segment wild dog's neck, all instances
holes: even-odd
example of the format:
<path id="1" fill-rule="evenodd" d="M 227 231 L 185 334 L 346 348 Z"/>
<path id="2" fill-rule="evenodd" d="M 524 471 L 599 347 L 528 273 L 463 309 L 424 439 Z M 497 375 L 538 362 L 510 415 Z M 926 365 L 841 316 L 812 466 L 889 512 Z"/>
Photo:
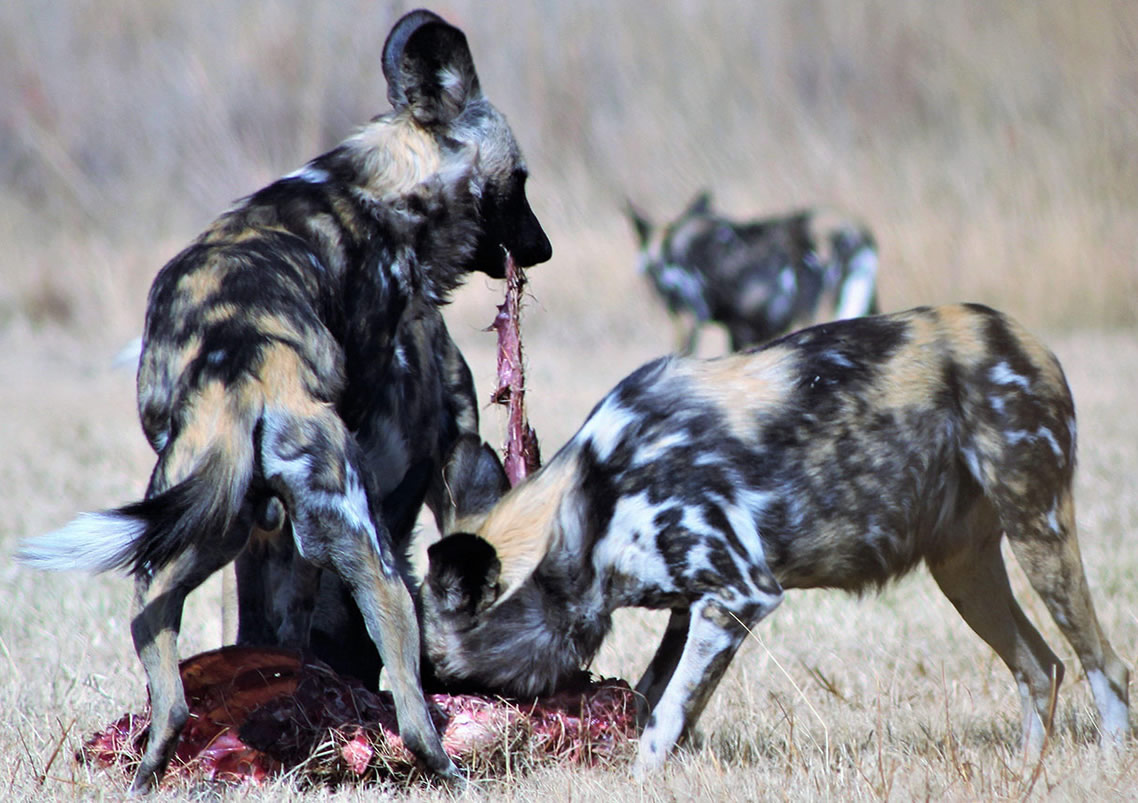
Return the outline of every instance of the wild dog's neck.
<path id="1" fill-rule="evenodd" d="M 423 606 L 423 637 L 426 661 L 437 678 L 453 691 L 471 690 L 490 691 L 523 698 L 551 694 L 580 679 L 581 669 L 591 662 L 611 626 L 611 616 L 573 595 L 566 595 L 557 587 L 531 581 L 498 608 L 479 617 L 473 624 L 465 622 L 460 627 L 433 608 L 429 602 Z"/>
<path id="2" fill-rule="evenodd" d="M 373 318 L 376 304 L 398 305 L 413 297 L 433 306 L 444 303 L 469 269 L 477 244 L 480 224 L 478 204 L 471 181 L 477 153 L 435 140 L 434 136 L 394 113 L 376 119 L 342 144 L 245 199 L 204 233 L 202 242 L 213 243 L 243 236 L 249 231 L 277 230 L 301 238 L 312 253 L 313 285 L 331 293 L 334 299 L 358 299 L 372 305 Z M 405 309 L 385 309 L 387 322 L 397 323 Z"/>
<path id="3" fill-rule="evenodd" d="M 499 582 L 503 599 L 515 592 L 532 574 L 549 554 L 570 549 L 581 540 L 580 522 L 573 514 L 573 506 L 564 502 L 574 491 L 577 458 L 575 452 L 568 447 L 560 452 L 545 466 L 513 489 L 491 510 L 478 534 L 495 548 L 501 567 Z"/>
<path id="4" fill-rule="evenodd" d="M 441 142 L 433 135 L 414 123 L 405 114 L 379 117 L 324 158 L 355 171 L 348 189 L 358 204 L 371 216 L 372 236 L 391 242 L 393 275 L 406 292 L 433 305 L 444 303 L 469 270 L 476 249 L 481 223 L 474 182 L 478 152 L 449 141 Z M 361 266 L 371 274 L 372 266 Z"/>
<path id="5" fill-rule="evenodd" d="M 467 686 L 522 697 L 552 693 L 580 679 L 581 669 L 591 661 L 611 626 L 611 617 L 586 553 L 580 548 L 585 536 L 573 502 L 576 454 L 561 452 L 548 465 L 511 491 L 495 506 L 478 534 L 492 544 L 501 567 L 493 606 L 472 616 L 463 608 L 445 612 L 447 597 L 429 590 L 424 607 L 424 637 L 428 658 L 440 678 L 459 689 Z"/>

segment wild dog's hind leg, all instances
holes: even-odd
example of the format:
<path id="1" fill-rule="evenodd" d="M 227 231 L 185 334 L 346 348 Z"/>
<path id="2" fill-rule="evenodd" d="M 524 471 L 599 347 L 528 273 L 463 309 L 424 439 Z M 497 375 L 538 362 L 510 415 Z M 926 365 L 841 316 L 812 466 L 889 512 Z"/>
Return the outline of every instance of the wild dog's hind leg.
<path id="1" fill-rule="evenodd" d="M 389 675 L 401 735 L 407 747 L 432 770 L 444 777 L 459 778 L 459 773 L 446 754 L 432 722 L 422 690 L 419 670 L 420 642 L 418 625 L 411 596 L 401 577 L 386 527 L 378 520 L 367 490 L 360 447 L 331 409 L 315 405 L 304 417 L 266 413 L 262 444 L 265 479 L 282 498 L 290 515 L 296 547 L 301 557 L 319 567 L 335 571 L 349 588 Z"/>
<path id="2" fill-rule="evenodd" d="M 1043 600 L 1056 623 L 1074 649 L 1086 673 L 1101 719 L 1100 726 L 1104 735 L 1115 742 L 1130 734 L 1128 699 L 1129 671 L 1110 645 L 1096 616 L 1085 575 L 1077 540 L 1073 498 L 1068 490 L 1057 496 L 1054 508 L 1045 515 L 1029 518 L 1016 516 L 1005 524 L 1012 550 L 1032 585 Z"/>
<path id="3" fill-rule="evenodd" d="M 250 526 L 250 520 L 239 517 L 226 536 L 214 543 L 191 547 L 152 575 L 139 574 L 135 584 L 135 612 L 131 626 L 133 641 L 146 675 L 151 701 L 151 718 L 147 746 L 132 784 L 132 793 L 152 790 L 163 773 L 177 745 L 178 738 L 189 715 L 180 674 L 177 641 L 186 596 L 214 573 L 230 562 L 240 550 Z"/>
<path id="4" fill-rule="evenodd" d="M 1038 752 L 1041 747 L 1049 713 L 1052 673 L 1057 684 L 1063 679 L 1064 667 L 1023 612 L 1012 593 L 1000 548 L 1001 538 L 994 510 L 986 500 L 980 500 L 967 518 L 950 537 L 961 542 L 973 544 L 974 548 L 963 549 L 941 560 L 929 562 L 930 571 L 942 590 L 971 628 L 994 649 L 1011 671 L 1018 685 L 1023 707 L 1023 744 L 1030 752 Z"/>
<path id="5" fill-rule="evenodd" d="M 707 595 L 692 604 L 686 642 L 674 670 L 650 715 L 640 739 L 634 772 L 638 778 L 662 764 L 670 751 L 694 726 L 734 655 L 751 627 L 776 607 L 783 597 L 780 592 L 762 601 L 742 606 L 730 605 Z"/>

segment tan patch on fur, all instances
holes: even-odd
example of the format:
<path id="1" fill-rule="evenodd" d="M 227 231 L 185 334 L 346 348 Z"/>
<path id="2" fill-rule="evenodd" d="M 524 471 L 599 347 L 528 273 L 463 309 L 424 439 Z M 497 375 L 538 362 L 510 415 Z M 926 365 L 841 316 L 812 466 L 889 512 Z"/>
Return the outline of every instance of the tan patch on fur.
<path id="1" fill-rule="evenodd" d="M 381 117 L 362 129 L 345 144 L 357 150 L 365 173 L 371 176 L 368 188 L 378 196 L 405 194 L 439 171 L 442 163 L 441 155 L 434 137 L 415 122 L 409 113 Z"/>
<path id="2" fill-rule="evenodd" d="M 892 407 L 919 407 L 931 403 L 940 384 L 942 367 L 949 361 L 956 363 L 967 375 L 980 369 L 982 363 L 1000 359 L 1000 355 L 991 353 L 984 331 L 988 317 L 961 305 L 950 305 L 923 312 L 911 312 L 909 319 L 909 339 L 892 357 L 878 387 L 880 404 Z M 1064 376 L 1057 360 L 1048 348 L 1013 320 L 1003 318 L 1019 347 L 1039 370 L 1044 384 L 1057 396 L 1066 396 Z M 986 448 L 1000 443 L 998 433 L 988 433 L 984 439 Z M 1034 387 L 1033 393 L 1045 392 L 1043 387 Z"/>
<path id="3" fill-rule="evenodd" d="M 184 375 L 188 369 L 190 365 L 200 357 L 203 343 L 200 334 L 194 334 L 187 342 L 172 362 L 172 374 L 179 377 Z"/>
<path id="4" fill-rule="evenodd" d="M 957 363 L 966 373 L 974 371 L 981 362 L 992 358 L 984 337 L 982 325 L 985 319 L 975 312 L 957 304 L 927 310 L 916 310 L 893 317 L 907 319 L 908 339 L 891 358 L 880 381 L 875 388 L 875 397 L 883 408 L 924 408 L 935 401 L 935 393 L 941 388 L 943 367 L 949 362 Z"/>
<path id="5" fill-rule="evenodd" d="M 198 238 L 199 243 L 210 245 L 246 243 L 262 237 L 264 230 L 277 227 L 277 211 L 274 207 L 258 206 L 251 207 L 243 203 L 223 214 L 208 227 Z M 214 252 L 210 255 L 211 264 L 220 263 L 223 267 L 227 265 L 225 258 Z"/>
<path id="6" fill-rule="evenodd" d="M 674 374 L 688 381 L 688 392 L 716 406 L 725 417 L 731 430 L 742 440 L 752 441 L 758 438 L 764 425 L 763 415 L 776 411 L 794 388 L 796 361 L 794 351 L 779 346 L 750 354 L 735 354 L 711 360 L 685 360 L 674 363 Z"/>
<path id="7" fill-rule="evenodd" d="M 325 214 L 314 215 L 306 221 L 309 233 L 321 243 L 323 252 L 333 263 L 322 266 L 334 274 L 342 275 L 348 267 L 344 262 L 345 250 L 343 240 L 343 233 L 346 229 L 351 237 L 358 239 L 364 236 L 363 226 L 359 220 L 356 208 L 337 196 L 333 201 L 335 215 Z"/>
<path id="8" fill-rule="evenodd" d="M 903 409 L 924 407 L 933 401 L 935 392 L 941 381 L 941 370 L 947 353 L 951 351 L 952 336 L 946 340 L 938 324 L 938 315 L 919 315 L 908 321 L 909 328 L 907 341 L 897 350 L 886 365 L 880 378 L 869 391 L 875 398 L 875 406 L 881 409 Z"/>
<path id="9" fill-rule="evenodd" d="M 261 366 L 256 385 L 249 384 L 250 394 L 254 386 L 264 408 L 272 408 L 300 421 L 306 421 L 308 426 L 321 433 L 342 456 L 345 452 L 348 433 L 332 404 L 312 396 L 308 388 L 321 387 L 311 369 L 292 348 L 284 344 L 273 344 L 263 349 Z M 346 466 L 342 459 L 326 467 L 335 475 L 330 479 L 336 486 L 343 487 L 346 482 Z"/>
<path id="10" fill-rule="evenodd" d="M 981 327 L 983 319 L 975 312 L 961 305 L 951 305 L 935 308 L 937 332 L 951 344 L 951 353 L 960 364 L 969 369 L 973 368 L 981 361 L 991 356 Z"/>
<path id="11" fill-rule="evenodd" d="M 211 305 L 203 315 L 203 327 L 208 328 L 220 323 L 226 322 L 242 316 L 239 309 L 234 303 L 219 303 Z"/>
<path id="12" fill-rule="evenodd" d="M 266 406 L 283 409 L 299 418 L 324 415 L 331 409 L 330 405 L 313 398 L 305 389 L 312 386 L 316 379 L 311 370 L 291 346 L 280 343 L 266 346 L 263 350 L 260 368 L 257 379 Z"/>
<path id="13" fill-rule="evenodd" d="M 148 391 L 173 385 L 177 377 L 183 376 L 190 364 L 200 357 L 202 343 L 201 336 L 194 333 L 178 351 L 172 352 L 165 343 L 160 343 L 156 346 L 147 348 L 144 352 L 141 362 L 139 385 Z M 166 377 L 168 381 L 162 382 L 156 378 L 160 376 Z"/>
<path id="14" fill-rule="evenodd" d="M 257 331 L 270 338 L 283 341 L 300 343 L 304 341 L 304 334 L 300 331 L 286 318 L 270 312 L 261 312 L 251 319 Z"/>
<path id="15" fill-rule="evenodd" d="M 299 329 L 286 317 L 264 312 L 252 319 L 257 331 L 269 338 L 280 342 L 265 347 L 259 373 L 274 386 L 287 382 L 291 374 L 312 384 L 307 387 L 318 388 L 322 398 L 335 398 L 341 392 L 344 380 L 343 353 L 330 334 L 320 326 L 307 330 Z M 303 344 L 305 360 L 301 360 L 291 344 Z M 266 372 L 280 375 L 279 379 L 272 379 Z M 291 357 L 278 352 L 279 348 L 291 353 Z"/>
<path id="16" fill-rule="evenodd" d="M 259 413 L 259 405 L 256 412 L 250 410 L 250 401 L 245 394 L 234 391 L 218 379 L 204 385 L 186 404 L 188 424 L 180 430 L 165 459 L 167 484 L 172 485 L 184 479 L 197 468 L 204 456 L 221 451 L 229 464 L 238 464 L 249 450 L 252 422 Z"/>
<path id="17" fill-rule="evenodd" d="M 455 518 L 453 522 L 445 525 L 442 536 L 446 536 L 458 533 L 479 533 L 485 525 L 491 511 L 487 510 L 476 513 L 467 515 L 460 518 Z"/>
<path id="18" fill-rule="evenodd" d="M 203 305 L 220 291 L 223 271 L 211 264 L 206 264 L 195 270 L 182 276 L 177 285 L 177 289 L 182 304 L 188 303 L 195 306 Z"/>
<path id="19" fill-rule="evenodd" d="M 576 456 L 570 456 L 565 459 L 548 464 L 509 492 L 489 513 L 477 533 L 495 548 L 501 567 L 499 581 L 502 590 L 495 604 L 499 604 L 512 595 L 532 574 L 548 553 L 558 548 L 562 532 L 558 520 L 562 500 L 572 491 L 578 472 Z"/>

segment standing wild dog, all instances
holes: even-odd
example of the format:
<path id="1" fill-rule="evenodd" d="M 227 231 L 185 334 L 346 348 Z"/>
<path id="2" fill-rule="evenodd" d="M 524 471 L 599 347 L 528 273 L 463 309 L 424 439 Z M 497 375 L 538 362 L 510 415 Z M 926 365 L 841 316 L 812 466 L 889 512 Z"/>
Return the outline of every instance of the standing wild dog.
<path id="1" fill-rule="evenodd" d="M 664 639 L 638 685 L 644 724 L 637 770 L 657 766 L 696 720 L 748 630 L 778 606 L 787 588 L 833 587 L 856 591 L 881 586 L 923 562 L 965 620 L 1007 663 L 1022 693 L 1024 742 L 1038 749 L 1048 723 L 1052 678 L 1061 679 L 1064 667 L 1021 611 L 1010 589 L 1000 550 L 1002 534 L 1084 666 L 1108 738 L 1128 734 L 1128 671 L 1109 645 L 1095 615 L 1078 549 L 1072 493 L 1076 432 L 1073 402 L 1060 365 L 1045 347 L 1000 312 L 969 304 L 836 322 L 799 331 L 756 351 L 705 361 L 663 358 L 639 368 L 609 393 L 567 445 L 540 471 L 502 498 L 475 535 L 458 534 L 434 544 L 420 598 L 426 653 L 441 680 L 524 696 L 552 692 L 592 659 L 621 605 L 672 610 Z"/>
<path id="2" fill-rule="evenodd" d="M 284 640 L 304 645 L 318 568 L 334 571 L 348 588 L 389 673 L 402 737 L 428 768 L 445 777 L 458 776 L 430 720 L 419 680 L 420 639 L 415 613 L 386 518 L 404 519 L 442 480 L 438 462 L 448 445 L 478 429 L 469 372 L 442 325 L 438 309 L 468 271 L 504 275 L 504 248 L 524 267 L 549 259 L 551 246 L 525 199 L 525 167 L 505 118 L 483 97 L 464 34 L 428 11 L 415 11 L 398 21 L 384 45 L 382 60 L 392 111 L 376 118 L 338 147 L 238 203 L 160 271 L 150 293 L 137 383 L 142 426 L 158 457 L 144 500 L 111 511 L 85 515 L 54 533 L 26 543 L 20 558 L 43 569 L 130 570 L 137 590 L 132 635 L 147 676 L 153 711 L 149 740 L 132 788 L 143 791 L 159 782 L 188 714 L 178 670 L 177 638 L 186 594 L 241 553 L 256 522 L 258 539 L 291 536 L 299 556 Z"/>
<path id="3" fill-rule="evenodd" d="M 638 238 L 640 271 L 647 274 L 681 330 L 680 351 L 688 355 L 694 350 L 700 327 L 711 321 L 725 325 L 734 351 L 764 342 L 793 329 L 822 320 L 857 317 L 877 313 L 876 294 L 877 248 L 871 233 L 860 223 L 835 213 L 817 209 L 743 223 L 713 213 L 708 192 L 697 196 L 676 221 L 662 228 L 654 227 L 629 204 L 628 213 Z M 682 330 L 686 317 L 693 319 L 685 334 Z"/>

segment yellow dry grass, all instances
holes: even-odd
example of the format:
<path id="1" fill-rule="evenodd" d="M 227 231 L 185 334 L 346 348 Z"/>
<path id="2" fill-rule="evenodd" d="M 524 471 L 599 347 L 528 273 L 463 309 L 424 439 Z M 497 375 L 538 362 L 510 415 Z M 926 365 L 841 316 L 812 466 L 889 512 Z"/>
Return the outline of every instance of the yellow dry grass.
<path id="1" fill-rule="evenodd" d="M 467 30 L 487 93 L 509 116 L 532 167 L 531 197 L 554 242 L 555 259 L 533 272 L 525 321 L 530 413 L 548 453 L 567 438 L 614 381 L 672 344 L 669 322 L 633 272 L 632 234 L 619 214 L 626 195 L 662 219 L 706 185 L 734 215 L 759 214 L 822 201 L 847 207 L 873 225 L 882 246 L 881 295 L 886 308 L 975 299 L 1003 308 L 1049 338 L 1069 373 L 1081 420 L 1077 501 L 1084 556 L 1104 627 L 1131 667 L 1138 641 L 1138 483 L 1138 160 L 1138 8 L 1128 2 L 998 4 L 871 2 L 482 3 L 454 0 L 436 9 Z M 384 107 L 378 48 L 404 3 L 174 3 L 167 0 L 13 0 L 0 6 L 0 555 L 83 511 L 135 499 L 144 489 L 152 460 L 135 419 L 132 375 L 108 367 L 116 348 L 140 330 L 147 286 L 157 268 L 231 200 L 292 169 Z M 1013 578 L 1030 616 L 1068 664 L 1055 741 L 1038 772 L 1015 749 L 1019 705 L 1008 671 L 965 627 L 925 574 L 919 573 L 873 599 L 810 591 L 793 595 L 742 650 L 702 720 L 703 741 L 639 787 L 619 768 L 582 772 L 553 767 L 485 788 L 490 799 L 659 800 L 1132 799 L 1138 791 L 1138 751 L 1103 756 L 1093 742 L 1093 705 L 1070 650 L 1020 576 Z M 6 799 L 120 799 L 126 785 L 70 762 L 78 738 L 143 702 L 143 681 L 128 639 L 129 585 L 119 577 L 38 576 L 0 557 L 0 793 Z M 459 293 L 447 317 L 485 395 L 492 386 L 493 337 L 484 332 L 502 288 L 478 277 Z M 663 622 L 655 613 L 623 612 L 594 669 L 635 679 L 650 657 Z M 219 644 L 218 585 L 213 580 L 190 600 L 181 644 L 186 654 Z M 217 792 L 226 799 L 373 799 L 373 790 L 297 791 L 285 784 L 268 790 Z M 162 791 L 158 800 L 213 796 L 213 790 Z M 482 431 L 499 442 L 501 418 L 488 409 Z M 701 347 L 714 353 L 724 341 L 713 333 Z M 438 799 L 442 793 L 418 790 L 408 800 Z"/>
<path id="2" fill-rule="evenodd" d="M 1016 748 L 1019 704 L 1010 675 L 990 650 L 974 637 L 923 571 L 882 593 L 860 600 L 834 592 L 795 592 L 741 651 L 700 723 L 704 742 L 639 787 L 623 767 L 586 771 L 552 767 L 485 788 L 490 799 L 647 800 L 1022 799 L 1030 788 L 1035 799 L 1126 800 L 1138 791 L 1138 753 L 1133 745 L 1116 756 L 1102 755 L 1094 741 L 1094 713 L 1088 687 L 1068 646 L 1018 572 L 1013 579 L 1026 610 L 1070 668 L 1058 706 L 1058 733 L 1037 779 Z M 143 703 L 145 685 L 129 642 L 129 582 L 117 577 L 40 575 L 0 560 L 0 788 L 8 799 L 118 799 L 126 786 L 118 777 L 77 767 L 69 759 L 80 738 Z M 14 329 L 0 335 L 0 500 L 0 552 L 9 553 L 18 539 L 60 525 L 76 512 L 138 497 L 152 461 L 134 416 L 132 376 L 109 367 L 107 353 L 72 334 L 24 336 Z M 1138 418 L 1128 414 L 1138 390 L 1138 335 L 1091 330 L 1049 336 L 1068 372 L 1080 411 L 1080 468 L 1076 493 L 1085 561 L 1103 624 L 1124 660 L 1133 666 L 1138 640 L 1138 553 L 1130 544 L 1138 525 Z M 611 382 L 607 374 L 624 368 L 599 366 L 577 343 L 535 332 L 528 340 L 535 384 L 530 396 L 536 427 L 548 446 L 561 442 Z M 593 669 L 635 680 L 650 658 L 664 623 L 659 613 L 624 611 Z M 220 644 L 219 585 L 215 579 L 190 598 L 181 644 L 186 655 Z M 481 366 L 491 363 L 493 335 L 479 331 L 485 306 L 452 320 L 471 359 Z M 216 792 L 228 799 L 271 800 L 307 798 L 372 799 L 374 791 L 299 791 L 285 784 L 267 790 Z M 625 341 L 630 362 L 652 353 L 663 329 L 649 329 Z M 485 414 L 484 432 L 495 441 L 502 417 L 492 409 Z M 169 789 L 158 800 L 204 795 L 202 790 Z M 440 799 L 442 793 L 416 790 L 408 800 Z M 527 314 L 535 320 L 542 310 L 532 303 Z"/>

